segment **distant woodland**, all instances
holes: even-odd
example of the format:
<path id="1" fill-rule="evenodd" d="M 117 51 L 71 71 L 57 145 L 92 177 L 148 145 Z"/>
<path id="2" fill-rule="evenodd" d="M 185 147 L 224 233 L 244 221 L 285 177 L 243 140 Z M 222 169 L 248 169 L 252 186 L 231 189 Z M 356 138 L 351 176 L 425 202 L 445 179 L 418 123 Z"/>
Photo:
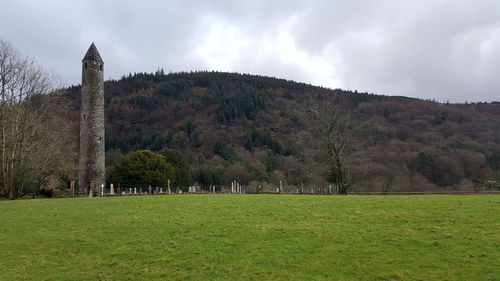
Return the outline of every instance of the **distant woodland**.
<path id="1" fill-rule="evenodd" d="M 287 189 L 323 187 L 334 183 L 326 154 L 321 148 L 320 138 L 311 131 L 312 125 L 307 117 L 312 110 L 319 108 L 341 109 L 350 113 L 349 134 L 343 155 L 349 174 L 349 191 L 399 191 L 472 190 L 497 187 L 496 182 L 500 176 L 500 103 L 447 104 L 404 97 L 394 97 L 323 88 L 281 79 L 245 74 L 214 72 L 165 73 L 160 69 L 155 73 L 140 73 L 125 75 L 120 80 L 105 81 L 106 138 L 106 166 L 109 173 L 122 156 L 138 150 L 160 151 L 167 148 L 182 152 L 189 164 L 192 176 L 187 184 L 227 186 L 235 179 L 250 190 L 263 190 L 275 188 L 281 180 Z M 68 106 L 61 112 L 73 125 L 73 132 L 77 137 L 80 96 L 80 86 L 72 86 L 64 91 Z M 67 178 L 77 178 L 74 173 Z"/>
<path id="2" fill-rule="evenodd" d="M 236 181 L 248 192 L 269 192 L 281 186 L 284 192 L 308 191 L 313 188 L 323 190 L 331 185 L 339 192 L 403 192 L 499 189 L 500 171 L 500 103 L 445 104 L 432 101 L 329 89 L 281 79 L 246 74 L 215 72 L 166 73 L 160 69 L 154 73 L 136 73 L 105 82 L 105 138 L 107 183 L 129 187 L 155 185 L 185 190 L 194 185 L 203 190 L 227 188 Z M 53 90 L 53 79 L 31 58 L 22 56 L 10 42 L 0 40 L 0 195 L 10 199 L 40 193 L 52 196 L 53 192 L 66 190 L 78 177 L 78 147 L 81 86 Z"/>

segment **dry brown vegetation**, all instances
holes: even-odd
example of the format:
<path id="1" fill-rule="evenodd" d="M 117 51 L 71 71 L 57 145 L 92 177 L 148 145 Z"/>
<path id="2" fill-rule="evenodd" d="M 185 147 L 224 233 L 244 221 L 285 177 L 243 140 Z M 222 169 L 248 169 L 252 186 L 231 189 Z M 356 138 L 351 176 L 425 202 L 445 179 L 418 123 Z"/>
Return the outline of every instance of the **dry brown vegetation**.
<path id="1" fill-rule="evenodd" d="M 500 169 L 500 105 L 496 103 L 444 104 L 426 100 L 383 96 L 339 90 L 332 90 L 274 78 L 230 73 L 203 72 L 168 74 L 159 71 L 154 74 L 136 74 L 105 83 L 106 107 L 106 133 L 107 167 L 111 167 L 119 155 L 140 149 L 149 149 L 156 151 L 168 147 L 183 151 L 190 161 L 195 182 L 208 185 L 200 176 L 200 171 L 214 173 L 214 184 L 227 185 L 235 179 L 252 188 L 277 186 L 280 180 L 287 186 L 296 188 L 328 185 L 327 179 L 331 172 L 326 155 L 320 148 L 321 144 L 311 131 L 311 125 L 302 117 L 315 106 L 336 107 L 351 112 L 350 131 L 352 135 L 345 148 L 345 161 L 352 179 L 351 191 L 385 191 L 467 190 L 480 189 L 489 181 L 497 181 Z M 71 112 L 77 111 L 79 104 L 79 86 L 68 88 L 68 97 L 72 103 Z"/>

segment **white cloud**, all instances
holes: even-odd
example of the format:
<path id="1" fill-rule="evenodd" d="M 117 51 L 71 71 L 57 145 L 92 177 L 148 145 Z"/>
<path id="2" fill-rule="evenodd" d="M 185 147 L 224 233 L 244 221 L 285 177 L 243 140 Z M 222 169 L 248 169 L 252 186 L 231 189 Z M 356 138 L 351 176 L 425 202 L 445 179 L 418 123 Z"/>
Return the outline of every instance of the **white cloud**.
<path id="1" fill-rule="evenodd" d="M 298 49 L 290 33 L 294 19 L 292 18 L 284 22 L 273 30 L 262 31 L 258 35 L 245 33 L 245 30 L 228 23 L 223 23 L 215 20 L 210 26 L 209 31 L 194 51 L 194 56 L 212 70 L 251 73 L 273 76 L 326 86 L 334 88 L 339 86 L 339 81 L 335 79 L 333 60 Z"/>

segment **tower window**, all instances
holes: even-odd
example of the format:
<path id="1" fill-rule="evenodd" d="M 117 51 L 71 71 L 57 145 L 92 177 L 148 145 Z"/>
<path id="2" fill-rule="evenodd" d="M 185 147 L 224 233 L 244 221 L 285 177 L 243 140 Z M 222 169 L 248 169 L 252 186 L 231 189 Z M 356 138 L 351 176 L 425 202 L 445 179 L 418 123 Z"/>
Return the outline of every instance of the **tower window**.
<path id="1" fill-rule="evenodd" d="M 87 62 L 84 63 L 84 68 L 87 69 Z"/>
<path id="2" fill-rule="evenodd" d="M 85 113 L 83 116 L 83 119 L 85 119 Z"/>
<path id="3" fill-rule="evenodd" d="M 100 69 L 102 72 L 103 68 L 103 65 L 101 63 L 100 65 Z"/>
<path id="4" fill-rule="evenodd" d="M 102 137 L 99 137 L 99 140 L 102 141 Z"/>

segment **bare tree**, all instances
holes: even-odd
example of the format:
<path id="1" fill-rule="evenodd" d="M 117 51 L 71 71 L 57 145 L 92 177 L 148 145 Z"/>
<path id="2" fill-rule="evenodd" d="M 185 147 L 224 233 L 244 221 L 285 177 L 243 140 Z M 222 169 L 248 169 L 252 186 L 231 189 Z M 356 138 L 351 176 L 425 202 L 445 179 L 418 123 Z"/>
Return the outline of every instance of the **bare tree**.
<path id="1" fill-rule="evenodd" d="M 346 194 L 350 187 L 351 179 L 349 169 L 345 161 L 345 151 L 349 141 L 351 140 L 351 132 L 350 127 L 351 113 L 345 109 L 328 104 L 316 106 L 309 111 L 303 116 L 312 134 L 318 141 L 320 146 L 324 152 L 330 169 L 329 181 L 337 185 L 339 193 Z"/>
<path id="2" fill-rule="evenodd" d="M 66 176 L 67 179 L 71 178 L 76 179 L 77 172 L 78 146 L 78 135 L 75 130 L 76 124 L 64 116 L 64 111 L 68 104 L 64 97 L 64 91 L 57 91 L 51 94 L 41 97 L 38 108 L 39 113 L 38 116 L 41 121 L 41 131 L 38 138 L 32 142 L 30 154 L 28 162 L 32 172 L 34 182 L 38 188 L 43 189 L 48 188 L 49 178 L 53 176 L 57 177 Z"/>
<path id="3" fill-rule="evenodd" d="M 48 74 L 30 58 L 23 58 L 15 48 L 8 41 L 0 40 L 0 158 L 0 184 L 4 196 L 12 199 L 18 197 L 26 182 L 25 175 L 27 171 L 28 159 L 34 150 L 33 145 L 43 131 L 41 126 L 44 115 L 43 109 L 40 105 L 41 99 L 36 98 L 50 92 L 52 80 Z"/>

